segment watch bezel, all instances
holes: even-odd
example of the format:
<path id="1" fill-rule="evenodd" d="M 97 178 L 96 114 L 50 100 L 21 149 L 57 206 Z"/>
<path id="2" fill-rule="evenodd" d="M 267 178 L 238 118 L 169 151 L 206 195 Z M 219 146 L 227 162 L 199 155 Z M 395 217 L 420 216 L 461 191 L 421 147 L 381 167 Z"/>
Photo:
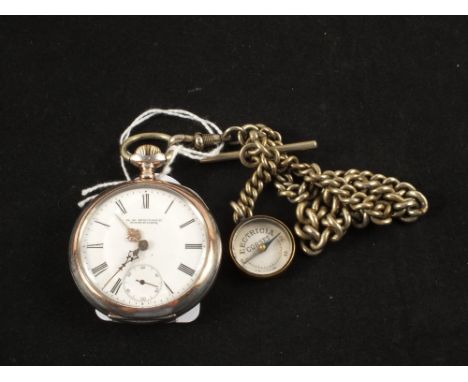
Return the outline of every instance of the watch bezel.
<path id="1" fill-rule="evenodd" d="M 199 303 L 211 287 L 216 277 L 221 262 L 222 246 L 218 228 L 208 208 L 201 198 L 192 190 L 184 186 L 158 179 L 152 180 L 136 179 L 114 187 L 101 194 L 84 209 L 76 222 L 71 235 L 69 251 L 69 260 L 71 273 L 78 288 L 87 301 L 98 310 L 115 321 L 136 322 L 148 322 L 171 321 L 183 314 Z M 80 250 L 79 245 L 83 230 L 96 206 L 113 195 L 128 190 L 141 187 L 162 188 L 176 193 L 193 205 L 202 218 L 206 228 L 207 240 L 206 256 L 201 270 L 190 289 L 178 298 L 160 306 L 140 308 L 120 304 L 108 297 L 91 282 L 87 275 L 80 257 Z"/>

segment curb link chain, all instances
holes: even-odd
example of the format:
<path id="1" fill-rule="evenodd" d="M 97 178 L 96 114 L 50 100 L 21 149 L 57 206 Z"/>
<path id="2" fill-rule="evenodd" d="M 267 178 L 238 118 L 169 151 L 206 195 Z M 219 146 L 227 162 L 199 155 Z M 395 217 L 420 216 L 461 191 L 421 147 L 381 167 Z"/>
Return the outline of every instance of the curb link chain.
<path id="1" fill-rule="evenodd" d="M 297 222 L 294 228 L 296 234 L 301 240 L 301 248 L 307 255 L 318 255 L 329 241 L 334 242 L 340 240 L 351 225 L 358 228 L 366 227 L 370 222 L 380 225 L 390 224 L 395 219 L 405 222 L 413 222 L 428 211 L 428 202 L 425 196 L 409 183 L 401 182 L 397 179 L 368 171 L 350 170 L 322 171 L 317 163 L 303 163 L 295 156 L 278 152 L 277 147 L 283 144 L 279 133 L 262 124 L 249 124 L 242 126 L 235 126 L 227 129 L 222 136 L 223 142 L 233 141 L 234 135 L 241 147 L 240 160 L 244 166 L 256 169 L 247 181 L 236 202 L 231 202 L 234 222 L 252 216 L 256 201 L 266 185 L 273 181 L 279 195 L 285 197 L 292 203 L 297 204 L 296 211 Z"/>

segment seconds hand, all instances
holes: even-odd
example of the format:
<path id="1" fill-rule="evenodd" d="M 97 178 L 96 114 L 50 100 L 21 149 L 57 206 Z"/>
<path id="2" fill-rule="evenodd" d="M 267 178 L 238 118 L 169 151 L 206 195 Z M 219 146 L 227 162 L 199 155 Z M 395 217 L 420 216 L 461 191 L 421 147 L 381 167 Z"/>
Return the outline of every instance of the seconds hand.
<path id="1" fill-rule="evenodd" d="M 136 282 L 140 283 L 142 285 L 148 285 L 152 286 L 156 288 L 158 288 L 160 287 L 156 285 L 148 282 L 142 279 L 143 280 L 136 280 Z"/>

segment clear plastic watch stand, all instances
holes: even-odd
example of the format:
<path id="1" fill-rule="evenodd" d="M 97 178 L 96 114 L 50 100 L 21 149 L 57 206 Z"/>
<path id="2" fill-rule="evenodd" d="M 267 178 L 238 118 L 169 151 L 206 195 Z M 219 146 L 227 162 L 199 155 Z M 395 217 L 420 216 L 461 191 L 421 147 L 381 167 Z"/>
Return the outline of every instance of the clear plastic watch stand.
<path id="1" fill-rule="evenodd" d="M 182 315 L 178 317 L 173 321 L 170 321 L 166 323 L 189 323 L 195 321 L 199 317 L 201 304 L 199 303 L 188 311 Z M 95 312 L 98 318 L 104 321 L 109 322 L 116 322 L 107 316 L 96 309 Z M 170 176 L 166 175 L 160 175 L 160 179 L 172 183 L 179 184 L 181 183 Z"/>

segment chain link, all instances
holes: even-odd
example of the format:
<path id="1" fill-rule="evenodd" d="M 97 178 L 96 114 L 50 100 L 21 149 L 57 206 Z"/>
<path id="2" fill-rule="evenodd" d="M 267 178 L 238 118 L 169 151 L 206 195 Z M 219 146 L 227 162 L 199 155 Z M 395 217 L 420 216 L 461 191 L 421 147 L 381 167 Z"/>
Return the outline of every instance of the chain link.
<path id="1" fill-rule="evenodd" d="M 252 176 L 248 179 L 236 202 L 230 202 L 234 211 L 233 218 L 236 223 L 242 219 L 252 216 L 256 201 L 266 185 L 273 181 L 279 195 L 285 197 L 292 203 L 297 204 L 296 211 L 297 222 L 294 228 L 296 234 L 301 240 L 301 248 L 307 255 L 318 255 L 329 241 L 334 242 L 340 240 L 351 225 L 358 228 L 366 227 L 370 222 L 380 225 L 390 224 L 395 219 L 405 222 L 413 222 L 428 211 L 428 202 L 424 195 L 409 183 L 400 181 L 395 178 L 356 169 L 331 171 L 322 171 L 317 163 L 303 163 L 295 156 L 278 152 L 277 147 L 283 144 L 279 133 L 264 125 L 258 124 L 249 124 L 241 127 L 237 126 L 227 129 L 223 135 L 223 141 L 232 141 L 234 136 L 242 147 L 240 154 L 240 160 L 243 165 L 254 169 Z"/>

